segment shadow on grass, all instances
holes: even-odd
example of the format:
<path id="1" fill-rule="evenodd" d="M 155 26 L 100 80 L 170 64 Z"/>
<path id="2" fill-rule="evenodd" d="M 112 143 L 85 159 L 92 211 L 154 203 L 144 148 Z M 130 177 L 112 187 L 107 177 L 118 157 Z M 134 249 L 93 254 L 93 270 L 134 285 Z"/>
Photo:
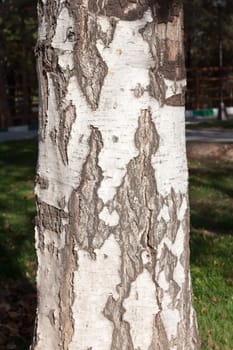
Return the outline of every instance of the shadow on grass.
<path id="1" fill-rule="evenodd" d="M 233 306 L 232 289 L 233 285 L 232 270 L 233 248 L 233 184 L 232 177 L 233 163 L 224 162 L 214 159 L 193 159 L 189 161 L 190 183 L 191 239 L 190 238 L 191 260 L 191 272 L 193 285 L 194 299 L 194 305 L 197 312 L 200 336 L 203 350 L 214 349 L 228 350 L 232 349 L 232 327 L 233 317 L 232 310 Z"/>
<path id="2" fill-rule="evenodd" d="M 1 320 L 0 339 L 0 349 L 28 349 L 32 337 L 36 307 L 35 274 L 34 228 L 35 207 L 33 189 L 34 185 L 33 180 L 37 154 L 35 141 L 13 141 L 0 144 L 0 174 L 1 178 L 0 187 L 0 316 Z"/>
<path id="3" fill-rule="evenodd" d="M 215 119 L 215 120 L 202 121 L 187 125 L 189 126 L 187 127 L 193 129 L 206 128 L 214 128 L 229 129 L 233 129 L 233 119 L 232 119 L 225 121 L 220 121 Z"/>
<path id="4" fill-rule="evenodd" d="M 202 160 L 202 166 L 198 166 L 199 162 L 190 163 L 190 194 L 191 220 L 192 226 L 196 229 L 203 229 L 208 230 L 222 234 L 233 234 L 233 182 L 231 176 L 233 172 L 233 163 L 225 163 L 211 159 Z"/>

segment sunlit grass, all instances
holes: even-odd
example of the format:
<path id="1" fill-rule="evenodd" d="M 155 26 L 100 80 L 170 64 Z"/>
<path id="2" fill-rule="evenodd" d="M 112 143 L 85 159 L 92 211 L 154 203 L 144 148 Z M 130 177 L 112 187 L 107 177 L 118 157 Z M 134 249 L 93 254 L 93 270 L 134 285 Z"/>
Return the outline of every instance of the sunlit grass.
<path id="1" fill-rule="evenodd" d="M 212 159 L 205 159 L 199 160 L 190 160 L 189 168 L 190 170 L 190 195 L 191 217 L 191 271 L 193 283 L 194 303 L 197 312 L 200 336 L 202 341 L 202 349 L 229 350 L 233 350 L 233 334 L 232 330 L 233 318 L 233 205 L 233 163 L 227 163 L 220 160 Z"/>

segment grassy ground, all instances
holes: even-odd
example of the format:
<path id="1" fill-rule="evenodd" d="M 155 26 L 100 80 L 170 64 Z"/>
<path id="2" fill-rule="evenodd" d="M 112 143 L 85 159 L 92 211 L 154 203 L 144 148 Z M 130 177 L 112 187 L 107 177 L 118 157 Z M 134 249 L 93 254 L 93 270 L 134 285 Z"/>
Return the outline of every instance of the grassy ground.
<path id="1" fill-rule="evenodd" d="M 33 223 L 35 214 L 34 195 L 32 190 L 34 181 L 33 176 L 35 171 L 36 157 L 36 146 L 34 141 L 20 141 L 16 142 L 9 142 L 0 144 L 0 179 L 0 223 L 1 227 L 0 236 L 0 277 L 5 278 L 9 277 L 14 278 L 21 276 L 33 280 L 33 267 L 30 263 L 34 258 L 34 249 L 32 244 L 33 240 Z"/>
<path id="2" fill-rule="evenodd" d="M 211 119 L 204 121 L 197 121 L 194 123 L 188 124 L 187 127 L 189 129 L 194 129 L 211 128 L 229 129 L 233 129 L 233 120 L 232 118 L 226 121 L 220 121 L 216 119 Z"/>
<path id="3" fill-rule="evenodd" d="M 33 230 L 35 211 L 33 188 L 36 159 L 36 145 L 35 141 L 13 141 L 15 142 L 0 143 L 0 249 L 0 349 L 4 350 L 8 349 L 25 350 L 29 348 L 35 314 L 35 308 L 36 296 L 34 284 L 35 276 L 34 228 Z"/>
<path id="4" fill-rule="evenodd" d="M 190 195 L 191 217 L 191 268 L 193 284 L 195 306 L 197 311 L 199 327 L 202 343 L 202 349 L 228 350 L 233 349 L 233 333 L 232 329 L 233 321 L 233 216 L 233 163 L 227 163 L 220 160 L 212 159 L 193 159 L 189 161 L 190 177 Z"/>
<path id="5" fill-rule="evenodd" d="M 189 163 L 190 173 L 191 232 L 191 266 L 194 294 L 194 301 L 197 312 L 202 345 L 202 350 L 233 350 L 233 334 L 232 330 L 233 318 L 233 218 L 233 178 L 233 163 L 228 163 L 213 159 L 198 160 L 193 158 Z M 0 349 L 9 349 L 26 350 L 30 342 L 35 309 L 35 290 L 34 286 L 35 272 L 35 260 L 33 223 L 35 212 L 33 193 L 33 179 L 36 160 L 36 141 L 20 141 L 14 142 L 0 143 L 0 282 L 0 323 L 2 327 L 0 331 Z"/>

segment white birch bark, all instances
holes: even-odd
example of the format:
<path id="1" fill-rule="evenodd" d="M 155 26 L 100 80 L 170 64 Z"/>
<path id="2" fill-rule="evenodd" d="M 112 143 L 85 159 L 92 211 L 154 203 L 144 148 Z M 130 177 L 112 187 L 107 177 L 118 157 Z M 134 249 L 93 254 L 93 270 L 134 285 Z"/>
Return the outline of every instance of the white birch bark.
<path id="1" fill-rule="evenodd" d="M 185 149 L 184 118 L 183 100 L 185 80 L 182 40 L 182 1 L 160 1 L 66 0 L 39 0 L 39 25 L 37 50 L 41 100 L 39 153 L 36 190 L 38 214 L 36 229 L 36 243 L 38 259 L 37 283 L 38 287 L 38 308 L 34 342 L 31 348 L 35 350 L 113 350 L 198 349 L 199 345 L 194 311 L 192 307 L 189 267 L 189 214 L 187 188 L 187 167 Z"/>

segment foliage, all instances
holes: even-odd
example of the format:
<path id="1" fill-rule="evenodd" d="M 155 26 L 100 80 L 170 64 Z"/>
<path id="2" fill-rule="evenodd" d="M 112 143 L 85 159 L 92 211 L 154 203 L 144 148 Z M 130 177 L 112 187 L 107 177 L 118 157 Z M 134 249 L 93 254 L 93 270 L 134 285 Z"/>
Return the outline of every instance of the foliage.
<path id="1" fill-rule="evenodd" d="M 219 57 L 218 50 L 219 26 L 219 9 L 214 4 L 214 0 L 184 0 L 184 13 L 185 35 L 185 41 L 187 64 L 188 67 L 213 66 L 218 66 L 218 61 Z M 224 65 L 232 65 L 233 53 L 233 5 L 231 0 L 227 0 L 225 5 L 221 10 L 222 23 L 223 51 L 224 55 L 223 59 Z"/>
<path id="2" fill-rule="evenodd" d="M 12 118 L 23 113 L 29 114 L 32 109 L 32 97 L 37 89 L 37 83 L 35 66 L 34 49 L 36 37 L 37 24 L 36 15 L 36 2 L 31 0 L 0 0 L 0 41 L 1 45 L 0 56 L 0 83 L 4 93 L 0 94 L 0 109 L 3 113 L 1 127 L 7 126 L 13 122 Z M 21 118 L 26 119 L 28 115 Z"/>

